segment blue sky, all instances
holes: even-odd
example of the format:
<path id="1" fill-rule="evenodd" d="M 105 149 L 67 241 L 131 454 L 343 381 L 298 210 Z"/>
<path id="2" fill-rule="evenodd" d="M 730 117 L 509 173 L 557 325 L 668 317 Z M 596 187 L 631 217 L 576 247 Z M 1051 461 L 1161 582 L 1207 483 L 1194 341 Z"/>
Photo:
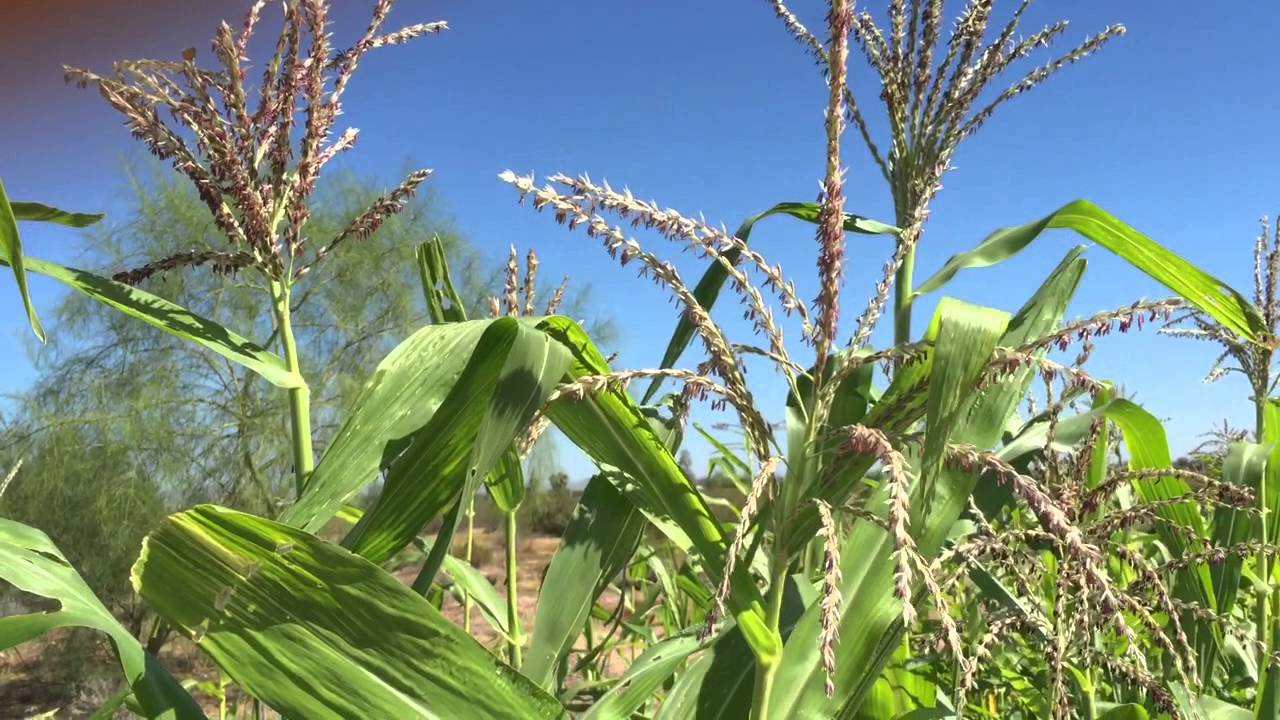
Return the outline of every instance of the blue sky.
<path id="1" fill-rule="evenodd" d="M 364 64 L 347 97 L 346 123 L 363 131 L 345 165 L 394 185 L 407 162 L 435 169 L 430 183 L 467 238 L 497 261 L 509 243 L 539 251 L 547 276 L 571 275 L 577 283 L 590 283 L 599 306 L 619 322 L 620 367 L 656 365 L 677 314 L 662 292 L 612 263 L 595 242 L 516 205 L 513 192 L 495 178 L 500 171 L 587 173 L 672 207 L 735 227 L 742 218 L 783 200 L 813 200 L 823 168 L 822 109 L 826 89 L 813 64 L 787 36 L 765 1 L 500 3 L 400 1 L 391 25 L 445 18 L 453 28 L 443 35 L 377 53 Z M 1128 35 L 1000 112 L 958 155 L 923 239 L 917 275 L 924 276 L 995 228 L 1032 220 L 1077 197 L 1092 200 L 1215 275 L 1248 292 L 1258 216 L 1280 211 L 1280 176 L 1275 171 L 1280 61 L 1272 50 L 1280 6 L 1259 0 L 1227 4 L 1083 1 L 1038 3 L 1024 26 L 1029 31 L 1064 16 L 1073 20 L 1061 50 L 1111 22 L 1128 25 Z M 61 83 L 61 62 L 106 69 L 113 58 L 175 57 L 188 45 L 204 49 L 219 17 L 238 22 L 247 2 L 19 0 L 0 29 L 0 129 L 0 173 L 13 199 L 35 199 L 78 210 L 118 211 L 123 200 L 122 161 L 137 149 L 113 112 L 96 96 Z M 1119 381 L 1167 423 L 1175 452 L 1222 418 L 1247 426 L 1251 417 L 1244 384 L 1232 379 L 1207 388 L 1200 383 L 1214 350 L 1145 333 L 1104 339 L 1090 364 L 1093 374 Z M 1010 310 L 1016 309 L 1078 238 L 1056 232 L 1007 265 L 960 275 L 946 294 Z M 1168 293 L 1099 248 L 1091 248 L 1089 272 L 1071 313 L 1077 316 Z M 806 298 L 815 295 L 813 227 L 778 218 L 758 228 L 751 241 L 797 280 Z M 0 392 L 18 390 L 34 377 L 24 351 L 25 323 L 10 280 L 0 284 Z M 844 322 L 846 337 L 891 248 L 887 239 L 850 239 Z M 850 211 L 891 220 L 891 201 L 854 135 L 845 143 Z M 67 262 L 85 248 L 74 232 L 32 226 L 24 231 L 29 254 Z M 643 246 L 672 258 L 692 283 L 704 264 L 656 236 L 640 235 Z M 336 43 L 343 44 L 363 27 L 369 3 L 343 1 Z M 764 403 L 781 408 L 781 385 L 761 366 L 751 377 Z M 851 72 L 861 97 L 873 102 L 872 75 L 856 61 Z M 823 21 L 819 2 L 797 2 L 793 8 L 812 27 Z M 50 308 L 60 290 L 39 278 L 33 280 L 38 304 Z M 744 342 L 748 332 L 727 304 L 723 316 Z M 917 327 L 925 324 L 933 302 L 917 307 Z M 868 101 L 868 112 L 881 127 L 877 105 Z"/>

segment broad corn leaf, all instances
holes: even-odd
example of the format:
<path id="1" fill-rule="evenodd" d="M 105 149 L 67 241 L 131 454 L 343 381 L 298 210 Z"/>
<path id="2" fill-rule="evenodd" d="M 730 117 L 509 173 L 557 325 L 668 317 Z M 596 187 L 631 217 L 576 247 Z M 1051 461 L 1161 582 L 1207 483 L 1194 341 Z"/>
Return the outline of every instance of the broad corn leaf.
<path id="1" fill-rule="evenodd" d="M 442 560 L 441 570 L 453 581 L 455 587 L 463 591 L 473 600 L 490 626 L 501 635 L 506 636 L 510 634 L 506 615 L 505 602 L 490 582 L 478 570 L 461 558 L 446 554 Z"/>
<path id="2" fill-rule="evenodd" d="M 494 656 L 439 613 L 435 607 L 372 563 L 293 527 L 215 506 L 202 506 L 170 516 L 147 540 L 132 574 L 135 588 L 155 611 L 189 637 L 247 692 L 288 717 L 465 718 L 563 718 L 560 704 Z"/>
<path id="3" fill-rule="evenodd" d="M 1260 492 L 1271 449 L 1268 445 L 1240 442 L 1231 444 L 1223 464 L 1223 482 L 1249 489 L 1255 493 Z M 1231 547 L 1246 543 L 1258 537 L 1260 521 L 1249 513 L 1223 505 L 1214 512 L 1211 534 L 1214 546 Z M 1233 554 L 1227 556 L 1222 562 L 1213 564 L 1211 570 L 1217 609 L 1224 615 L 1228 615 L 1235 603 L 1240 582 L 1243 558 Z"/>
<path id="4" fill-rule="evenodd" d="M 700 720 L 733 720 L 750 716 L 756 665 L 755 659 L 737 627 L 726 628 L 715 642 L 676 680 L 658 713 L 657 720 L 684 720 L 691 717 Z M 784 638 L 788 636 L 807 608 L 820 598 L 817 588 L 804 575 L 793 575 L 786 580 L 780 617 L 780 629 Z"/>
<path id="5" fill-rule="evenodd" d="M 542 334 L 512 318 L 428 326 L 417 332 L 386 356 L 363 389 L 350 414 L 314 470 L 299 501 L 282 516 L 284 521 L 310 531 L 318 530 L 352 496 L 382 472 L 386 478 L 383 490 L 343 544 L 374 561 L 383 561 L 411 541 L 419 530 L 456 501 L 468 483 L 475 485 L 492 469 L 562 376 L 568 361 L 567 354 Z"/>
<path id="6" fill-rule="evenodd" d="M 642 513 L 602 475 L 596 475 L 588 484 L 545 574 L 534 621 L 532 640 L 521 671 L 545 689 L 553 686 L 558 668 L 585 627 L 592 605 L 608 583 L 624 569 L 634 554 L 647 524 Z"/>

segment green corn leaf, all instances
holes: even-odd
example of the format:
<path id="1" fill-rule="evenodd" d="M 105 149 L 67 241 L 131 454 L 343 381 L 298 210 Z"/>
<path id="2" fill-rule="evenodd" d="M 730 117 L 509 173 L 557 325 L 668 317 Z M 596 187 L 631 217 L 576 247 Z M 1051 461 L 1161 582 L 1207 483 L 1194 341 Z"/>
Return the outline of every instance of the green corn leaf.
<path id="1" fill-rule="evenodd" d="M 45 204 L 34 202 L 10 202 L 12 211 L 17 221 L 26 221 L 51 223 L 79 229 L 90 227 L 103 219 L 105 215 L 101 214 L 81 213 L 68 212 Z M 4 192 L 0 188 L 0 196 Z"/>
<path id="2" fill-rule="evenodd" d="M 287 717 L 561 718 L 564 708 L 513 669 L 504 664 L 440 614 L 435 607 L 372 563 L 293 527 L 215 506 L 201 506 L 169 517 L 146 541 L 132 573 L 134 587 L 159 615 L 190 638 L 245 690 Z"/>
<path id="3" fill-rule="evenodd" d="M 1280 536 L 1280 400 L 1268 400 L 1264 409 L 1263 432 L 1263 441 L 1272 448 L 1265 471 L 1263 488 L 1260 494 L 1260 500 L 1269 511 L 1266 515 L 1266 538 L 1268 542 L 1275 542 Z M 1278 562 L 1275 567 L 1280 567 Z"/>
<path id="4" fill-rule="evenodd" d="M 15 214 L 4 188 L 3 182 L 0 180 L 0 260 L 11 267 L 32 331 L 41 342 L 45 341 L 45 333 L 30 296 L 24 260 L 24 253 Z"/>
<path id="5" fill-rule="evenodd" d="M 455 586 L 468 594 L 476 603 L 487 623 L 503 637 L 510 635 L 506 614 L 505 601 L 489 581 L 475 568 L 464 560 L 447 554 L 443 559 L 441 569 L 453 582 Z"/>
<path id="6" fill-rule="evenodd" d="M 1008 260 L 1047 230 L 1057 228 L 1072 230 L 1095 242 L 1128 262 L 1244 338 L 1257 342 L 1266 334 L 1265 323 L 1251 303 L 1237 291 L 1152 240 L 1101 208 L 1086 200 L 1077 200 L 1034 222 L 995 231 L 973 249 L 958 254 L 949 259 L 940 270 L 918 287 L 913 294 L 913 298 L 938 290 L 961 270 L 991 266 Z"/>
<path id="7" fill-rule="evenodd" d="M 164 668 L 146 652 L 129 631 L 121 625 L 98 599 L 56 546 L 43 532 L 11 520 L 0 518 L 0 579 L 21 591 L 57 601 L 59 609 L 22 615 L 0 617 L 0 651 L 5 651 L 57 628 L 84 627 L 102 632 L 110 638 L 131 691 L 147 718 L 205 718 L 204 714 L 192 698 Z"/>
<path id="8" fill-rule="evenodd" d="M 745 220 L 734 235 L 746 242 L 755 224 L 763 219 L 776 215 L 787 215 L 811 223 L 817 223 L 821 205 L 817 203 L 784 202 Z M 728 270 L 714 258 L 692 292 L 698 303 L 709 310 L 713 307 L 728 277 Z M 682 314 L 662 358 L 660 368 L 672 368 L 694 337 L 694 328 L 691 322 Z M 847 214 L 844 224 L 846 232 L 877 235 L 895 235 L 900 231 L 896 227 L 853 214 Z M 641 399 L 641 404 L 648 404 L 656 394 L 662 383 L 662 377 L 653 379 Z M 742 257 L 739 250 L 732 248 L 723 253 L 723 257 L 730 265 L 736 265 Z"/>
<path id="9" fill-rule="evenodd" d="M 1178 711 L 1182 717 L 1198 720 L 1255 720 L 1267 716 L 1257 715 L 1247 709 L 1207 695 L 1194 696 L 1181 683 L 1173 682 L 1168 685 Z"/>
<path id="10" fill-rule="evenodd" d="M 647 524 L 643 514 L 602 475 L 596 475 L 588 482 L 544 578 L 533 625 L 533 636 L 521 670 L 534 682 L 549 690 L 555 682 L 557 670 L 584 628 L 592 606 L 607 584 L 623 570 L 634 554 Z"/>
<path id="11" fill-rule="evenodd" d="M 1130 456 L 1129 467 L 1134 470 L 1172 468 L 1172 459 L 1164 429 L 1159 420 L 1144 409 L 1128 400 L 1115 399 L 1101 409 L 1108 419 L 1120 429 Z M 1174 558 L 1196 553 L 1203 548 L 1203 541 L 1208 538 L 1208 530 L 1196 502 L 1187 502 L 1160 505 L 1155 512 L 1165 522 L 1155 523 L 1156 534 Z M 1201 563 L 1178 572 L 1172 589 L 1177 599 L 1198 604 L 1216 613 L 1216 593 L 1212 574 L 1208 563 Z M 1220 630 L 1189 612 L 1181 620 L 1198 655 L 1197 661 L 1202 673 L 1210 674 L 1222 642 Z M 1180 478 L 1166 476 L 1136 480 L 1132 484 L 1136 495 L 1144 502 L 1161 502 L 1191 494 L 1191 488 Z"/>
<path id="12" fill-rule="evenodd" d="M 938 698 L 939 689 L 936 684 L 923 675 L 906 666 L 910 656 L 908 644 L 904 641 L 895 652 L 891 661 L 874 685 L 854 716 L 854 720 L 915 719 L 951 717 L 952 713 L 939 707 Z"/>
<path id="13" fill-rule="evenodd" d="M 868 409 L 872 393 L 871 383 L 875 366 L 867 363 L 858 367 L 836 387 L 828 422 L 835 427 L 858 423 L 875 427 L 904 429 L 918 418 L 924 404 L 911 398 L 913 394 L 923 394 L 932 360 L 932 350 L 926 350 L 924 360 L 899 368 L 880 402 Z M 819 530 L 817 513 L 812 503 L 802 501 L 817 482 L 819 462 L 807 449 L 808 428 L 806 415 L 802 408 L 813 407 L 811 374 L 798 379 L 796 385 L 800 395 L 788 393 L 786 423 L 788 444 L 787 489 L 784 495 L 787 516 L 792 518 L 786 537 L 786 553 L 799 552 Z M 814 492 L 834 506 L 842 505 L 852 493 L 874 461 L 856 456 L 834 456 L 824 472 L 823 481 Z M 842 352 L 834 356 L 835 362 L 829 364 L 833 372 L 836 366 L 865 354 L 861 350 L 857 354 Z M 883 409 L 890 406 L 904 409 L 889 419 Z"/>
<path id="14" fill-rule="evenodd" d="M 1256 493 L 1260 492 L 1271 448 L 1267 445 L 1240 442 L 1231 444 L 1223 465 L 1223 482 L 1248 488 Z M 1249 514 L 1223 505 L 1215 510 L 1212 522 L 1212 534 L 1213 544 L 1222 547 L 1229 547 L 1248 542 L 1259 536 L 1258 520 Z M 1243 558 L 1232 553 L 1223 562 L 1213 564 L 1211 570 L 1218 611 L 1225 616 L 1229 615 L 1235 603 L 1240 582 Z"/>
<path id="15" fill-rule="evenodd" d="M 651 699 L 656 691 L 689 656 L 706 646 L 706 642 L 699 641 L 695 633 L 667 638 L 649 646 L 635 661 L 614 686 L 594 703 L 587 713 L 582 716 L 583 720 L 626 720 L 647 701 Z"/>
<path id="16" fill-rule="evenodd" d="M 561 398 L 547 409 L 548 417 L 564 434 L 598 464 L 619 470 L 627 478 L 622 492 L 682 549 L 689 548 L 698 553 L 715 584 L 724 565 L 727 543 L 723 529 L 712 513 L 702 494 L 681 469 L 634 402 L 622 390 L 608 390 L 580 400 Z M 771 656 L 780 650 L 780 640 L 765 622 L 763 599 L 759 590 L 746 574 L 735 574 L 728 604 L 756 653 Z M 574 360 L 566 379 L 609 373 L 608 364 L 583 330 L 571 320 L 561 317 L 548 317 L 537 326 L 571 351 Z"/>
<path id="17" fill-rule="evenodd" d="M 1280 526 L 1280 465 L 1280 402 L 1269 400 L 1264 410 L 1263 438 L 1272 448 L 1264 476 L 1264 487 L 1260 494 L 1265 512 L 1263 516 L 1265 540 L 1271 544 L 1277 541 L 1277 530 Z M 1280 720 L 1280 667 L 1275 663 L 1267 663 L 1258 670 L 1260 675 L 1254 707 L 1253 717 L 1257 720 Z M 1262 635 L 1270 635 L 1268 649 L 1280 647 L 1280 622 L 1273 613 L 1269 619 L 1270 627 L 1261 629 Z M 1275 593 L 1274 584 L 1280 565 L 1273 558 L 1270 576 L 1261 578 L 1262 583 L 1272 587 L 1271 592 Z M 1265 570 L 1259 566 L 1258 572 L 1265 575 Z"/>
<path id="18" fill-rule="evenodd" d="M 805 718 L 833 718 L 846 703 L 855 709 L 879 676 L 900 642 L 900 607 L 893 595 L 892 539 L 876 525 L 860 519 L 841 548 L 842 598 L 835 696 L 829 699 L 824 692 L 824 673 L 820 659 L 821 605 L 812 605 L 787 642 L 777 673 L 770 715 Z M 936 340 L 927 411 L 925 471 L 911 489 L 911 526 L 919 550 L 927 559 L 938 551 L 974 484 L 971 478 L 952 477 L 940 471 L 941 449 L 949 441 L 995 440 L 974 437 L 976 423 L 958 421 L 973 409 L 973 388 L 982 369 L 1007 329 L 1009 315 L 949 299 L 940 304 L 935 318 Z M 882 512 L 887 490 L 882 487 L 865 506 Z M 1003 427 L 1004 413 L 997 427 Z"/>
<path id="19" fill-rule="evenodd" d="M 544 335 L 512 318 L 427 326 L 416 333 L 387 355 L 364 387 L 349 416 L 313 472 L 299 501 L 284 514 L 285 521 L 313 532 L 319 528 L 350 498 L 382 470 L 386 479 L 381 494 L 344 541 L 346 548 L 380 563 L 408 544 L 423 527 L 462 496 L 469 497 L 541 406 L 567 367 L 568 355 Z"/>
<path id="20" fill-rule="evenodd" d="M 1172 458 L 1164 428 L 1158 419 L 1139 405 L 1124 399 L 1116 399 L 1098 409 L 1121 430 L 1130 457 L 1129 466 L 1131 470 L 1147 470 L 1173 467 Z M 1171 530 L 1162 523 L 1155 526 L 1161 541 L 1175 557 L 1194 552 L 1198 546 L 1187 543 L 1188 534 L 1202 539 L 1208 536 L 1203 517 L 1193 501 L 1160 506 L 1156 511 L 1160 517 L 1181 528 L 1183 532 Z M 1140 479 L 1133 482 L 1134 491 L 1144 502 L 1160 502 L 1191 494 L 1191 487 L 1180 478 L 1166 476 L 1153 479 Z M 1196 572 L 1200 577 L 1203 594 L 1199 601 L 1210 603 L 1214 594 L 1212 580 L 1207 565 L 1201 565 Z"/>
<path id="21" fill-rule="evenodd" d="M 518 452 L 514 447 L 510 447 L 502 456 L 499 462 L 485 478 L 484 482 L 491 498 L 496 506 L 504 513 L 512 513 L 517 511 L 524 500 L 526 488 L 524 472 Z"/>
<path id="22" fill-rule="evenodd" d="M 980 593 L 986 598 L 1020 616 L 1026 620 L 1028 626 L 1043 634 L 1045 621 L 1038 613 L 1034 612 L 998 578 L 989 571 L 983 562 L 974 560 L 970 565 L 969 576 Z"/>
<path id="23" fill-rule="evenodd" d="M 856 711 L 890 660 L 902 637 L 900 606 L 893 594 L 893 539 L 875 524 L 859 519 L 842 545 L 842 605 L 837 661 L 836 695 L 826 699 L 819 652 L 820 612 L 811 607 L 788 640 L 777 675 L 771 714 L 793 718 L 827 718 Z M 965 362 L 964 353 L 988 356 L 995 344 L 1006 346 L 1018 346 L 1057 328 L 1081 279 L 1086 263 L 1074 249 L 1005 327 L 998 313 L 988 310 L 969 311 L 969 307 L 955 302 L 940 304 L 935 347 L 926 366 L 930 377 L 939 376 L 938 363 Z M 914 482 L 911 493 L 911 527 L 920 553 L 931 559 L 940 549 L 977 481 L 975 477 L 944 468 L 931 488 Z M 988 448 L 994 445 L 1031 381 L 1030 371 L 1023 370 L 974 394 L 972 383 L 952 372 L 948 378 L 969 388 L 969 410 L 951 427 L 948 440 Z M 965 397 L 953 388 L 934 389 L 930 379 L 927 390 L 935 418 L 956 417 L 945 405 L 948 398 Z M 882 512 L 888 498 L 883 487 L 864 506 Z M 901 418 L 878 418 L 874 407 L 863 423 L 900 422 Z"/>
<path id="24" fill-rule="evenodd" d="M 430 441 L 432 435 L 424 432 L 462 376 L 489 325 L 484 320 L 422 328 L 386 355 L 363 387 L 342 425 L 322 456 L 297 502 L 283 513 L 281 520 L 312 532 L 317 531 L 352 497 L 411 446 Z M 442 491 L 441 507 L 447 505 L 460 486 L 456 484 Z M 455 455 L 469 450 L 469 444 L 461 439 L 449 445 Z M 438 427 L 448 428 L 452 420 L 442 418 Z"/>
<path id="25" fill-rule="evenodd" d="M 461 322 L 467 320 L 465 305 L 454 286 L 441 239 L 436 235 L 428 242 L 420 244 L 416 247 L 415 252 L 428 311 L 433 323 Z"/>
<path id="26" fill-rule="evenodd" d="M 696 432 L 711 446 L 715 453 L 712 459 L 713 467 L 708 470 L 709 474 L 717 469 L 745 495 L 749 492 L 749 488 L 752 477 L 751 467 L 740 457 L 738 453 L 723 443 L 704 428 L 701 424 L 694 422 L 693 426 Z"/>
<path id="27" fill-rule="evenodd" d="M 676 681 L 658 713 L 657 720 L 733 720 L 750 716 L 756 666 L 755 659 L 740 631 L 735 626 L 724 630 L 716 641 Z M 819 599 L 818 589 L 804 575 L 792 575 L 786 580 L 779 626 L 784 637 L 788 636 L 807 608 Z"/>
<path id="28" fill-rule="evenodd" d="M 298 374 L 290 371 L 282 358 L 215 322 L 148 292 L 81 270 L 27 257 L 25 261 L 27 270 L 51 278 L 100 303 L 167 333 L 204 347 L 253 371 L 275 386 L 287 389 L 305 387 L 305 382 Z M 9 264 L 0 258 L 0 265 Z"/>
<path id="29" fill-rule="evenodd" d="M 1149 720 L 1150 716 L 1146 709 L 1139 705 L 1130 703 L 1112 705 L 1104 707 L 1104 703 L 1098 703 L 1099 709 L 1097 720 Z"/>

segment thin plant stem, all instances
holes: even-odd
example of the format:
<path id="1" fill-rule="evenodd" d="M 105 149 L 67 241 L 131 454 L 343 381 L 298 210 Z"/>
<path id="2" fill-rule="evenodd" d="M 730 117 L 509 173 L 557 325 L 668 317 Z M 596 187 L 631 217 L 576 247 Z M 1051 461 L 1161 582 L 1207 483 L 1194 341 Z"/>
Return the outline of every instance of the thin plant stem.
<path id="1" fill-rule="evenodd" d="M 1270 656 L 1274 652 L 1275 634 L 1272 627 L 1275 617 L 1273 605 L 1278 595 L 1271 587 L 1273 570 L 1271 555 L 1265 549 L 1270 541 L 1269 530 L 1270 519 L 1266 492 L 1258 492 L 1256 498 L 1259 514 L 1259 540 L 1263 549 L 1259 554 L 1258 563 L 1266 595 L 1258 605 L 1257 620 L 1257 637 L 1259 641 L 1259 651 L 1258 666 L 1263 684 L 1270 679 L 1265 669 L 1270 666 Z M 1262 444 L 1265 431 L 1265 415 L 1267 400 L 1265 394 L 1255 392 L 1255 441 Z M 1260 686 L 1259 697 L 1263 693 Z"/>
<path id="2" fill-rule="evenodd" d="M 464 558 L 468 565 L 472 565 L 474 542 L 474 518 L 475 514 L 474 503 L 474 497 L 468 503 L 466 512 L 467 518 L 467 525 Z M 464 631 L 470 634 L 472 623 L 472 616 L 473 600 L 469 592 L 463 590 L 464 618 Z"/>
<path id="3" fill-rule="evenodd" d="M 594 640 L 593 621 L 589 614 L 584 629 L 584 635 L 586 647 L 586 652 L 590 653 L 594 648 L 595 644 Z M 597 676 L 594 663 L 585 666 L 584 675 L 588 682 L 596 680 Z"/>
<path id="4" fill-rule="evenodd" d="M 913 275 L 916 253 L 916 247 L 914 243 L 906 250 L 901 267 L 897 271 L 895 281 L 895 307 L 894 320 L 895 344 L 900 345 L 911 342 Z"/>
<path id="5" fill-rule="evenodd" d="M 513 667 L 519 668 L 522 664 L 521 631 L 519 627 L 518 604 L 517 537 L 517 520 L 515 512 L 507 512 L 505 516 L 506 542 L 506 574 L 507 596 L 507 613 L 509 637 L 509 658 Z"/>
<path id="6" fill-rule="evenodd" d="M 776 551 L 771 564 L 771 580 L 766 601 L 766 620 L 769 630 L 776 636 L 780 635 L 780 623 L 784 586 L 788 564 L 781 550 L 786 546 L 779 544 L 775 544 Z M 751 720 L 765 720 L 769 717 L 769 708 L 780 658 L 774 657 L 767 658 L 757 657 L 757 667 L 751 712 Z"/>
<path id="7" fill-rule="evenodd" d="M 309 388 L 301 381 L 298 387 L 288 389 L 292 440 L 292 453 L 295 477 L 296 493 L 300 497 L 314 465 L 311 431 Z M 291 322 L 290 291 L 288 284 L 273 281 L 271 288 L 274 304 L 274 309 L 280 333 L 287 368 L 301 380 L 300 361 Z"/>

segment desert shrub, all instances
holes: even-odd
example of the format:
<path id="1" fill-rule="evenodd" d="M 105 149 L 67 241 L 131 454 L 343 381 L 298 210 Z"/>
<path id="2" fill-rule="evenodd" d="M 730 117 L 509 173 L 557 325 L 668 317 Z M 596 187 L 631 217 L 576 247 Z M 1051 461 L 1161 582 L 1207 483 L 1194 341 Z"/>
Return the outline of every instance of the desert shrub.
<path id="1" fill-rule="evenodd" d="M 129 583 L 129 570 L 137 556 L 143 537 L 160 523 L 166 511 L 157 488 L 143 468 L 131 463 L 123 448 L 109 444 L 97 444 L 91 436 L 69 427 L 49 431 L 30 443 L 19 443 L 16 449 L 25 451 L 10 456 L 24 461 L 0 498 L 0 516 L 41 528 L 53 539 L 96 594 L 117 611 L 135 619 L 136 600 Z"/>
<path id="2" fill-rule="evenodd" d="M 557 536 L 561 535 L 567 526 L 576 506 L 576 499 L 569 485 L 568 474 L 557 471 L 550 476 L 544 489 L 542 482 L 535 478 L 530 483 L 523 506 L 526 516 L 525 526 L 535 533 Z"/>

